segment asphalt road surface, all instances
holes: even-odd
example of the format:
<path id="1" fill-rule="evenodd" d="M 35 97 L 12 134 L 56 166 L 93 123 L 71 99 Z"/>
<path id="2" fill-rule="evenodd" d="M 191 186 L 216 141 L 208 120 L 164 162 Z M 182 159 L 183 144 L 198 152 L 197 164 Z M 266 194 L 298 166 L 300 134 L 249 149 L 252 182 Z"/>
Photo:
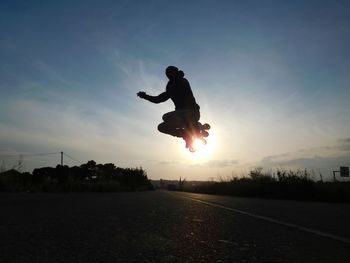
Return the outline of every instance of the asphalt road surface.
<path id="1" fill-rule="evenodd" d="M 227 197 L 160 191 L 148 192 L 104 194 L 0 194 L 0 262 L 144 262 L 309 262 L 350 262 L 350 204 L 342 204 L 300 202 Z"/>

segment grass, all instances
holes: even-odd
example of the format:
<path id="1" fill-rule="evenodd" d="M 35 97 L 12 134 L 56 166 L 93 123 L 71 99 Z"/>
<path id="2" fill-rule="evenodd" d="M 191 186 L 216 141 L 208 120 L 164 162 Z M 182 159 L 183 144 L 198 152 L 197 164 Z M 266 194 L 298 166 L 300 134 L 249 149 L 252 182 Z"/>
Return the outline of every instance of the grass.
<path id="1" fill-rule="evenodd" d="M 178 190 L 200 193 L 223 195 L 228 195 L 245 197 L 268 198 L 313 201 L 342 202 L 350 202 L 350 182 L 316 182 L 311 179 L 311 174 L 306 170 L 299 170 L 295 171 L 278 169 L 275 173 L 269 172 L 265 172 L 261 169 L 254 169 L 245 177 L 234 177 L 224 180 L 223 179 L 218 182 L 206 182 L 193 185 L 186 184 Z"/>

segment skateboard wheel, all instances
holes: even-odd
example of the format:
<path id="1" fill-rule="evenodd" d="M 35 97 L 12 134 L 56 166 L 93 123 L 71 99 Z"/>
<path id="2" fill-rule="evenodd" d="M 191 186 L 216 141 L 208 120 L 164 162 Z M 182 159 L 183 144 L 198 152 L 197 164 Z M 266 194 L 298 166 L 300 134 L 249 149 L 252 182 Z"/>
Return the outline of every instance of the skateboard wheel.
<path id="1" fill-rule="evenodd" d="M 206 123 L 202 125 L 202 128 L 205 130 L 209 130 L 211 128 L 209 124 Z"/>
<path id="2" fill-rule="evenodd" d="M 204 137 L 208 137 L 209 135 L 210 134 L 206 131 L 204 129 L 201 133 L 202 136 Z"/>

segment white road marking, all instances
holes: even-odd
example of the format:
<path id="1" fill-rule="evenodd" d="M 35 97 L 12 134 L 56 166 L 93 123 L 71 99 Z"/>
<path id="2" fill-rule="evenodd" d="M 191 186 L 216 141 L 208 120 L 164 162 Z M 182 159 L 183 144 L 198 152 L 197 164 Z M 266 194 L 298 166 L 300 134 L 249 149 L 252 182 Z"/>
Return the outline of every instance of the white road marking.
<path id="1" fill-rule="evenodd" d="M 210 206 L 218 208 L 241 214 L 262 220 L 283 226 L 287 227 L 314 234 L 319 236 L 328 238 L 345 243 L 350 244 L 350 239 L 317 230 L 305 227 L 295 224 L 282 221 L 268 217 L 255 214 L 238 209 L 233 208 L 214 203 L 209 202 L 194 198 L 190 197 L 184 197 L 184 198 Z"/>

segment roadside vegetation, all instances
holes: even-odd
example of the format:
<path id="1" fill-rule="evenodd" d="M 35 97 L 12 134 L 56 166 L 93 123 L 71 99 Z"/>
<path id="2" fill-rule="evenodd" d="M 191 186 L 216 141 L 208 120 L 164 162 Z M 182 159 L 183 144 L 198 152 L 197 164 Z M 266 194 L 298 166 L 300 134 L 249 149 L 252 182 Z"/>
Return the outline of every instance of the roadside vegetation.
<path id="1" fill-rule="evenodd" d="M 350 182 L 330 182 L 316 181 L 312 179 L 312 174 L 306 170 L 298 170 L 296 171 L 280 169 L 275 172 L 265 172 L 261 169 L 256 169 L 249 172 L 248 176 L 244 177 L 237 177 L 233 176 L 230 178 L 207 182 L 185 182 L 182 179 L 175 187 L 174 184 L 170 190 L 176 190 L 208 194 L 227 195 L 246 197 L 285 199 L 311 201 L 342 202 L 350 202 Z"/>
<path id="2" fill-rule="evenodd" d="M 10 170 L 0 174 L 0 191 L 5 192 L 109 192 L 132 191 L 152 190 L 153 186 L 148 179 L 145 171 L 141 168 L 121 168 L 117 167 L 112 163 L 102 164 L 98 164 L 94 161 L 88 161 L 87 163 L 80 166 L 71 167 L 58 165 L 55 167 L 46 167 L 34 169 L 32 173 L 26 172 L 22 173 L 15 170 Z"/>

